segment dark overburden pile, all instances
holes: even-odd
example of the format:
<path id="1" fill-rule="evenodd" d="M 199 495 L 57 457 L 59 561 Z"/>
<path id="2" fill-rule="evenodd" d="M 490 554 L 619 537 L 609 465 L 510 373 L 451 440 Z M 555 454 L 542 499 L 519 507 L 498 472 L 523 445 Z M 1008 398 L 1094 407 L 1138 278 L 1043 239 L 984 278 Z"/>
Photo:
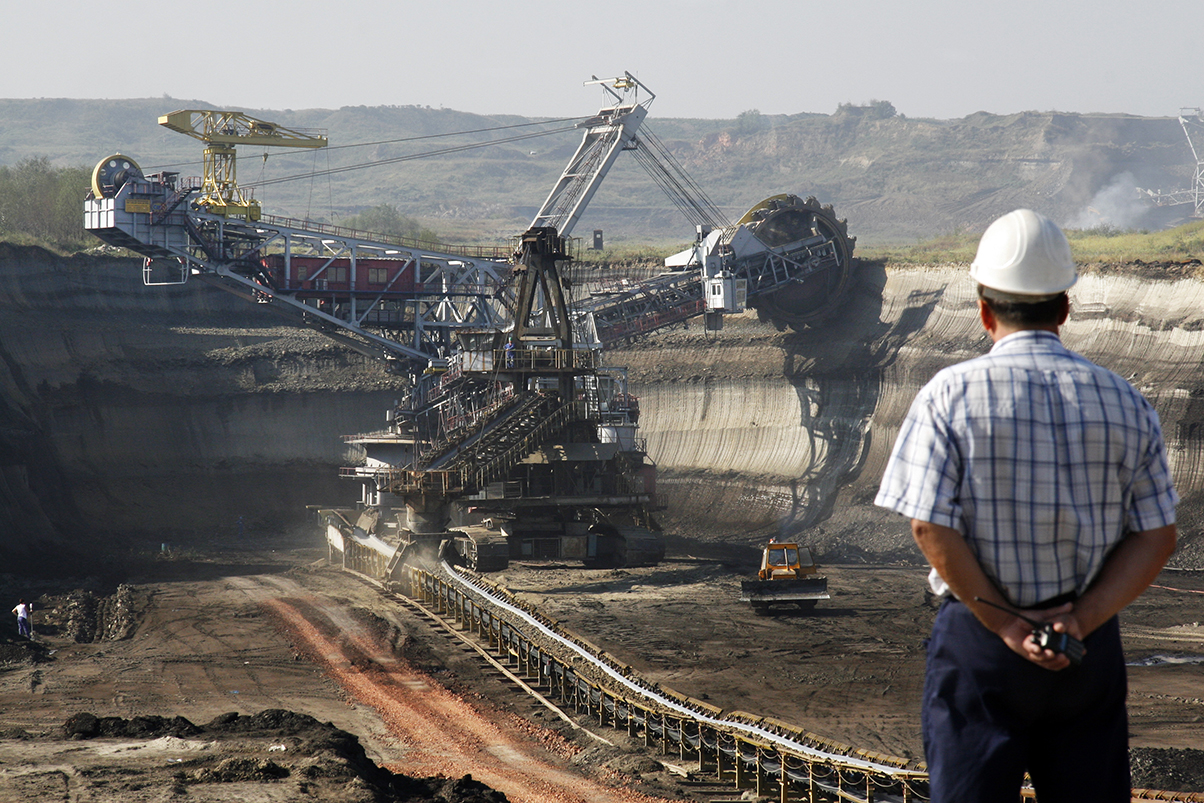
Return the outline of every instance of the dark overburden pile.
<path id="1" fill-rule="evenodd" d="M 1130 761 L 1133 787 L 1176 792 L 1195 792 L 1204 791 L 1204 749 L 1136 748 L 1131 750 Z"/>
<path id="2" fill-rule="evenodd" d="M 199 727 L 182 717 L 141 716 L 128 719 L 81 713 L 69 717 L 62 727 L 64 738 L 84 740 L 102 737 L 152 739 L 167 736 L 181 738 L 223 740 L 244 738 L 265 739 L 287 746 L 275 760 L 252 757 L 207 756 L 182 762 L 171 777 L 177 790 L 195 784 L 239 782 L 273 783 L 295 776 L 303 791 L 315 791 L 305 785 L 320 782 L 349 784 L 364 789 L 368 799 L 382 802 L 401 801 L 416 803 L 504 803 L 507 797 L 466 775 L 455 779 L 442 777 L 416 778 L 390 772 L 370 761 L 356 736 L 309 716 L 279 709 L 269 709 L 254 715 L 224 714 Z"/>
<path id="3" fill-rule="evenodd" d="M 168 735 L 180 738 L 192 737 L 202 734 L 203 730 L 183 717 L 140 716 L 129 719 L 118 717 L 99 717 L 87 712 L 73 715 L 67 719 L 63 726 L 63 733 L 66 738 L 77 739 L 87 739 L 101 737 L 143 738 L 150 739 Z"/>

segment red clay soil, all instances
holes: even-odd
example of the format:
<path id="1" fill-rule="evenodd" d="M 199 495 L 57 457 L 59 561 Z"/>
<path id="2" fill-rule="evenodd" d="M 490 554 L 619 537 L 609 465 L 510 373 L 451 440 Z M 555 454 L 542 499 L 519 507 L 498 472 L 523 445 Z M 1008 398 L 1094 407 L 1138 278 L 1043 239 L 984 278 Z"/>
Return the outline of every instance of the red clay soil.
<path id="1" fill-rule="evenodd" d="M 396 741 L 401 758 L 385 767 L 408 775 L 457 777 L 466 774 L 505 794 L 510 801 L 552 802 L 637 803 L 656 800 L 625 790 L 608 787 L 563 768 L 564 760 L 577 750 L 554 734 L 540 730 L 516 716 L 492 711 L 486 715 L 395 655 L 392 645 L 324 598 L 272 598 L 263 603 L 306 656 L 321 666 L 356 702 L 374 707 Z M 549 761 L 549 752 L 560 756 L 561 761 Z"/>

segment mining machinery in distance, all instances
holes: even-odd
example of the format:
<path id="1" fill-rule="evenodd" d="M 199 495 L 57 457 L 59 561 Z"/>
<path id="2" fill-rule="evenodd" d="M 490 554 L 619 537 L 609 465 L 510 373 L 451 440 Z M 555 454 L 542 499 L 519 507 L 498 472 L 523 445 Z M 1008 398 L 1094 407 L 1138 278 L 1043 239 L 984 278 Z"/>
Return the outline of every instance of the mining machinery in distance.
<path id="1" fill-rule="evenodd" d="M 764 547 L 757 580 L 742 581 L 740 601 L 750 603 L 755 613 L 762 615 L 769 614 L 771 605 L 780 604 L 794 605 L 803 610 L 811 610 L 819 601 L 831 598 L 827 589 L 827 578 L 818 574 L 818 566 L 811 555 L 810 549 L 795 543 L 780 542 L 772 540 Z"/>
<path id="2" fill-rule="evenodd" d="M 387 575 L 419 547 L 450 540 L 464 561 L 482 570 L 504 567 L 511 558 L 579 559 L 591 565 L 646 565 L 660 560 L 664 546 L 655 519 L 655 469 L 638 434 L 638 401 L 627 389 L 623 369 L 604 366 L 603 347 L 702 314 L 711 329 L 750 301 L 797 327 L 813 323 L 832 311 L 848 283 L 854 241 L 829 207 L 788 194 L 765 199 L 734 224 L 727 222 L 650 131 L 640 129 L 653 95 L 632 75 L 594 81 L 613 100 L 577 127 L 584 132 L 579 147 L 517 245 L 452 247 L 268 215 L 237 182 L 236 145 L 317 148 L 327 144 L 323 133 L 289 128 L 233 112 L 183 109 L 160 117 L 160 124 L 205 142 L 204 176 L 195 180 L 168 171 L 145 176 L 133 158 L 117 153 L 97 163 L 85 209 L 85 227 L 104 241 L 143 254 L 146 285 L 205 281 L 382 360 L 412 377 L 411 392 L 387 416 L 387 429 L 355 438 L 368 455 L 364 464 L 340 472 L 362 485 L 357 507 L 323 510 L 331 550 L 370 574 Z M 570 259 L 571 231 L 617 156 L 630 150 L 695 226 L 695 245 L 667 261 L 665 274 L 624 288 L 569 298 L 561 268 Z"/>

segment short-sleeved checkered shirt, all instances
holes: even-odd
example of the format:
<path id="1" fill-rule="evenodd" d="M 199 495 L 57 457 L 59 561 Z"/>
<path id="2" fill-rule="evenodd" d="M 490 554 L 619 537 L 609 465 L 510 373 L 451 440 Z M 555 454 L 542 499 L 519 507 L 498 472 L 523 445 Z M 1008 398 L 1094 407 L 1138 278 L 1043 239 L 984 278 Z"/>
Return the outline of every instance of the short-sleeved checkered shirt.
<path id="1" fill-rule="evenodd" d="M 1052 331 L 1022 331 L 999 340 L 988 354 L 942 370 L 918 394 L 903 424 L 874 503 L 915 519 L 956 529 L 964 535 L 985 571 L 1018 607 L 1034 605 L 1069 592 L 1082 593 L 1099 572 L 1109 552 L 1126 534 L 1173 524 L 1178 498 L 1172 483 L 1158 417 L 1149 402 L 1126 381 L 1065 348 Z M 940 594 L 948 589 L 933 571 L 932 586 Z"/>

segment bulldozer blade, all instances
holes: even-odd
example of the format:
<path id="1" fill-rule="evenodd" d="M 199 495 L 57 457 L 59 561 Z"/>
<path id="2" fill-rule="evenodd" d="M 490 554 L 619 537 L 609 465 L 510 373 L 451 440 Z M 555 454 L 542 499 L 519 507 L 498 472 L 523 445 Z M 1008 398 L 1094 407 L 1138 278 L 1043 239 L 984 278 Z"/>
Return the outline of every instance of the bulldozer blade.
<path id="1" fill-rule="evenodd" d="M 752 603 L 754 606 L 767 604 L 825 600 L 830 599 L 827 589 L 827 578 L 802 578 L 802 579 L 742 581 L 740 601 Z"/>

